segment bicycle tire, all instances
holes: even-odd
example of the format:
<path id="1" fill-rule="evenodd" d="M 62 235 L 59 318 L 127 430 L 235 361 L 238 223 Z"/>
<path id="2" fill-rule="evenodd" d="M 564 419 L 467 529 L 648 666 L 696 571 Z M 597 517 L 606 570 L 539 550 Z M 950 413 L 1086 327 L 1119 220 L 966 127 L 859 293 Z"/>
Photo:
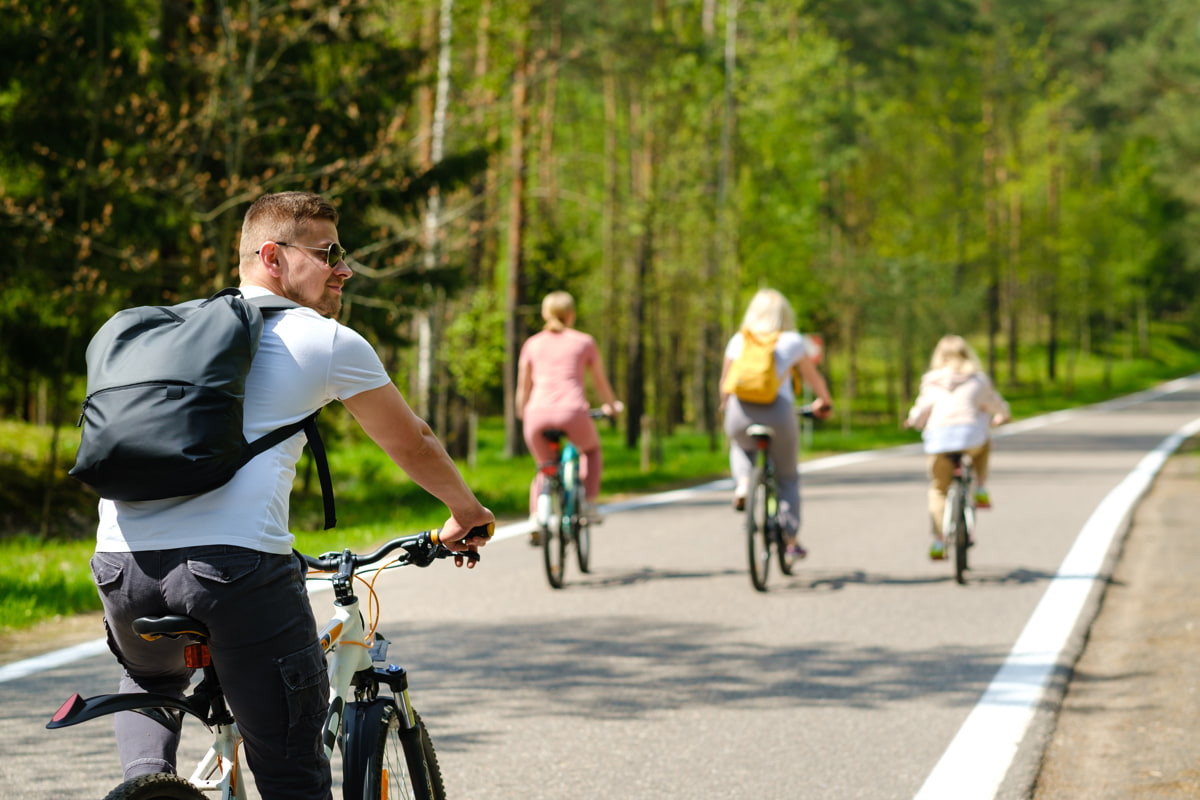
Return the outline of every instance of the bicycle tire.
<path id="1" fill-rule="evenodd" d="M 542 536 L 543 559 L 547 580 L 552 588 L 561 589 L 565 584 L 566 533 L 563 528 L 566 521 L 564 513 L 563 490 L 559 487 L 550 493 L 551 503 L 550 521 Z"/>
<path id="2" fill-rule="evenodd" d="M 947 511 L 943 530 L 945 546 L 953 550 L 954 575 L 957 583 L 964 584 L 967 567 L 967 544 L 968 540 L 965 514 L 966 488 L 960 480 L 954 479 L 947 492 Z"/>
<path id="3" fill-rule="evenodd" d="M 777 560 L 781 573 L 786 576 L 793 576 L 795 565 L 798 559 L 787 554 L 787 546 L 778 517 L 772 517 L 772 532 L 777 554 Z"/>
<path id="4" fill-rule="evenodd" d="M 205 795 L 185 778 L 173 773 L 153 773 L 136 777 L 124 782 L 111 791 L 103 800 L 204 800 Z"/>
<path id="5" fill-rule="evenodd" d="M 577 513 L 573 518 L 572 529 L 572 537 L 575 543 L 576 559 L 580 572 L 586 574 L 590 572 L 590 522 L 581 521 Z"/>
<path id="6" fill-rule="evenodd" d="M 771 549 L 770 536 L 767 526 L 769 517 L 768 508 L 769 488 L 765 473 L 765 463 L 759 463 L 754 467 L 745 512 L 745 530 L 747 537 L 747 549 L 751 581 L 756 590 L 764 593 L 767 589 L 768 573 Z"/>
<path id="7" fill-rule="evenodd" d="M 418 714 L 414 710 L 412 728 L 403 726 L 403 718 L 393 698 L 380 698 L 369 702 L 348 704 L 344 750 L 343 793 L 344 800 L 393 800 L 400 797 L 409 800 L 445 800 L 445 791 L 439 763 L 430 738 Z"/>
<path id="8" fill-rule="evenodd" d="M 966 488 L 961 492 L 958 508 L 958 521 L 956 525 L 955 550 L 955 579 L 960 585 L 966 583 L 966 573 L 968 569 L 968 552 L 970 545 L 970 531 L 967 520 L 966 501 Z"/>

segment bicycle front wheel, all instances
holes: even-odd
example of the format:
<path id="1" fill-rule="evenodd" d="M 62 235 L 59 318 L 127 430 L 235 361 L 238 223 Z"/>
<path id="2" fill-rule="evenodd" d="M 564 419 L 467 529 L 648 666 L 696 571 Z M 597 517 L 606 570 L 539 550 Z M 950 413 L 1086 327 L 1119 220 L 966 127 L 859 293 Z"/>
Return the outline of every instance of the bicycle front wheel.
<path id="1" fill-rule="evenodd" d="M 572 517 L 572 538 L 575 544 L 576 560 L 581 573 L 588 574 L 590 567 L 590 521 L 582 521 L 579 515 L 579 503 L 577 499 L 575 513 Z"/>
<path id="2" fill-rule="evenodd" d="M 549 523 L 542 535 L 543 558 L 546 575 L 551 588 L 560 589 L 564 586 L 566 539 L 568 533 L 563 527 L 570 524 L 564 513 L 563 495 L 561 490 L 551 492 L 551 510 Z"/>
<path id="3" fill-rule="evenodd" d="M 108 794 L 104 800 L 204 800 L 205 795 L 185 778 L 171 773 L 154 773 L 136 777 L 123 783 Z"/>
<path id="4" fill-rule="evenodd" d="M 795 565 L 798 559 L 788 554 L 787 549 L 787 544 L 785 540 L 779 519 L 777 514 L 772 516 L 772 539 L 774 540 L 777 554 L 777 558 L 780 570 L 784 576 L 793 576 Z"/>
<path id="5" fill-rule="evenodd" d="M 771 548 L 771 535 L 768 525 L 770 517 L 769 505 L 770 491 L 765 472 L 765 465 L 760 463 L 754 467 L 751 480 L 751 490 L 747 498 L 745 513 L 745 523 L 751 582 L 757 591 L 766 591 Z"/>
<path id="6" fill-rule="evenodd" d="M 402 714 L 392 698 L 381 698 L 368 703 L 350 703 L 347 708 L 344 772 L 344 796 L 346 800 L 444 800 L 445 792 L 439 764 L 431 741 L 419 715 L 414 712 L 412 726 L 406 725 Z"/>

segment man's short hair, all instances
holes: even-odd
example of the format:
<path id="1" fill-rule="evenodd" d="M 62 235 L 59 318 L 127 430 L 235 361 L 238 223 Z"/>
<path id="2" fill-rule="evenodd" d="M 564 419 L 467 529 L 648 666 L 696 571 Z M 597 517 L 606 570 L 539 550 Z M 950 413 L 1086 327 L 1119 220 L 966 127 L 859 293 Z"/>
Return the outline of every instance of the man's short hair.
<path id="1" fill-rule="evenodd" d="M 264 195 L 257 199 L 246 212 L 242 227 L 239 254 L 241 262 L 253 260 L 257 250 L 265 241 L 279 241 L 290 242 L 298 236 L 311 219 L 325 219 L 338 224 L 338 211 L 320 195 L 308 192 L 290 191 Z"/>

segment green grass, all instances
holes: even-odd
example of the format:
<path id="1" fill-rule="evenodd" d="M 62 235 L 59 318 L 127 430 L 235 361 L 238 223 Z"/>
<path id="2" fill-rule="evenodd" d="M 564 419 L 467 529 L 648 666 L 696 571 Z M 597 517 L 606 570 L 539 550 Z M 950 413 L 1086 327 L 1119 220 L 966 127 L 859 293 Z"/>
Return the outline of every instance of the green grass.
<path id="1" fill-rule="evenodd" d="M 45 619 L 100 608 L 88 567 L 96 501 L 65 475 L 78 440 L 72 428 L 59 441 L 60 467 L 55 483 L 56 528 L 46 538 L 27 532 L 36 528 L 27 518 L 4 517 L 0 536 L 0 632 L 29 626 Z M 329 441 L 340 523 L 334 532 L 319 531 L 322 508 L 315 475 L 305 484 L 307 461 L 301 462 L 300 488 L 293 501 L 293 526 L 297 533 L 297 548 L 312 554 L 345 547 L 367 548 L 389 537 L 438 526 L 446 519 L 443 507 L 400 472 L 383 453 L 331 410 L 325 417 L 341 434 Z M 1066 364 L 1058 387 L 1033 380 L 1002 388 L 1018 418 L 1100 401 L 1147 388 L 1163 381 L 1200 370 L 1200 353 L 1156 342 L 1161 351 L 1150 360 L 1084 360 L 1073 365 L 1068 383 Z M 652 470 L 642 471 L 640 451 L 625 448 L 621 432 L 601 426 L 604 459 L 604 497 L 609 498 L 698 483 L 729 475 L 723 439 L 713 443 L 705 433 L 681 429 L 658 443 Z M 469 484 L 502 521 L 520 519 L 526 515 L 528 484 L 534 466 L 528 455 L 511 461 L 503 457 L 503 427 L 498 419 L 481 425 L 477 465 L 461 468 Z M 45 458 L 51 436 L 45 428 L 0 421 L 0 509 L 30 506 L 30 498 L 41 498 Z M 918 441 L 917 433 L 900 429 L 897 415 L 880 412 L 875 426 L 857 425 L 848 431 L 835 420 L 819 423 L 811 441 L 806 443 L 804 457 L 877 448 Z M 1033 376 L 1036 369 L 1025 365 L 1025 374 Z"/>

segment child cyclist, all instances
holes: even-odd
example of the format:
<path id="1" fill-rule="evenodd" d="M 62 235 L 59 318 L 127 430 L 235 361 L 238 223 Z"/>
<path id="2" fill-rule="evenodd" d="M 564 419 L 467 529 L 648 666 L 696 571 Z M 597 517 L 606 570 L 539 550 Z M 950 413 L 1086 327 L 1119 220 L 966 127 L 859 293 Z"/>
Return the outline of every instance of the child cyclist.
<path id="1" fill-rule="evenodd" d="M 948 454 L 962 452 L 968 454 L 972 461 L 976 483 L 975 500 L 977 508 L 991 508 L 991 499 L 986 487 L 989 465 L 991 427 L 1003 424 L 1011 419 L 1009 407 L 983 370 L 976 353 L 961 335 L 945 335 L 935 346 L 928 371 L 922 377 L 919 394 L 905 421 L 905 426 L 922 431 L 925 452 L 929 455 L 929 509 L 934 540 L 929 549 L 930 558 L 936 560 L 946 558 L 942 524 L 947 491 L 953 477 L 954 464 Z"/>

